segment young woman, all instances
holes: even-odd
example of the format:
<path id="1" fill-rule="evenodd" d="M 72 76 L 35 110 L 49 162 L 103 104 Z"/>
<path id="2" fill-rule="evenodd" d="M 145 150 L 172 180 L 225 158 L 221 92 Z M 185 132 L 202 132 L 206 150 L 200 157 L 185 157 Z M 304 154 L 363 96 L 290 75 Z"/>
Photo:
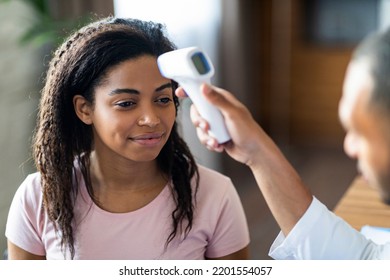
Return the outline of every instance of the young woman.
<path id="1" fill-rule="evenodd" d="M 161 76 L 156 62 L 159 55 L 175 48 L 165 35 L 163 25 L 135 20 L 109 18 L 88 25 L 71 36 L 56 52 L 51 62 L 42 94 L 37 125 L 34 137 L 33 154 L 38 172 L 27 177 L 16 193 L 9 212 L 6 231 L 9 259 L 204 259 L 208 258 L 243 259 L 248 257 L 249 234 L 243 210 L 237 194 L 229 178 L 196 164 L 187 146 L 178 133 L 175 120 L 179 102 L 173 92 L 177 86 L 174 82 Z"/>

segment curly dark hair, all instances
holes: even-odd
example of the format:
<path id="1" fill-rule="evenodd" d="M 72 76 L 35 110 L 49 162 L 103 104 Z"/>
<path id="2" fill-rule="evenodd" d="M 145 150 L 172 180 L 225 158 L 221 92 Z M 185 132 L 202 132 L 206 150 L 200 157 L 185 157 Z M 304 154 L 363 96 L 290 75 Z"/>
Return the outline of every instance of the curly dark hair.
<path id="1" fill-rule="evenodd" d="M 91 126 L 86 125 L 76 116 L 72 99 L 75 95 L 81 93 L 92 105 L 94 101 L 94 91 L 109 70 L 123 61 L 136 58 L 142 55 L 151 55 L 156 57 L 161 54 L 176 49 L 175 45 L 165 36 L 165 27 L 161 24 L 132 19 L 124 19 L 109 17 L 83 27 L 68 38 L 56 51 L 48 69 L 45 83 L 40 102 L 38 119 L 33 140 L 33 155 L 37 168 L 41 175 L 41 180 L 43 196 L 43 208 L 47 213 L 50 220 L 54 223 L 56 231 L 61 231 L 61 243 L 64 254 L 68 248 L 73 259 L 75 255 L 75 240 L 73 226 L 74 214 L 73 209 L 78 190 L 78 185 L 74 175 L 75 171 L 75 160 L 79 164 L 89 195 L 94 198 L 89 169 L 90 165 L 90 156 L 93 145 L 93 136 Z M 166 245 L 174 239 L 176 235 L 184 229 L 184 234 L 188 234 L 192 227 L 195 198 L 199 182 L 199 177 L 197 165 L 188 147 L 178 133 L 175 121 L 170 137 L 157 158 L 158 167 L 173 181 L 172 194 L 176 204 L 176 208 L 172 213 L 172 231 L 168 237 Z M 172 81 L 172 90 L 176 111 L 180 103 L 174 93 L 177 84 Z M 192 192 L 191 181 L 195 177 L 196 189 Z"/>

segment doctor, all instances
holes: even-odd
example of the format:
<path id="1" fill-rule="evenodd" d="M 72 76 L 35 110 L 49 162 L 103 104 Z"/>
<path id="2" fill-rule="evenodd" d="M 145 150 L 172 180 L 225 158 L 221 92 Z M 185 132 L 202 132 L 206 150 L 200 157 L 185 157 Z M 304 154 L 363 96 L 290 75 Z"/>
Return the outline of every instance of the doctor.
<path id="1" fill-rule="evenodd" d="M 197 129 L 199 139 L 208 149 L 218 152 L 224 151 L 234 159 L 248 166 L 252 171 L 259 187 L 281 230 L 270 250 L 270 256 L 276 259 L 390 259 L 390 244 L 378 245 L 368 240 L 344 221 L 328 210 L 326 206 L 316 199 L 305 186 L 297 173 L 274 143 L 254 120 L 248 109 L 226 90 L 203 84 L 201 88 L 206 99 L 221 110 L 232 138 L 231 142 L 221 145 L 208 135 L 208 123 L 198 115 L 196 108 L 191 108 L 191 118 Z M 369 184 L 377 190 L 385 202 L 390 203 L 390 29 L 385 32 L 373 34 L 364 40 L 355 51 L 348 66 L 343 87 L 343 94 L 339 104 L 339 118 L 346 132 L 344 144 L 345 153 L 352 158 L 357 159 L 359 171 Z M 185 96 L 183 89 L 179 88 L 176 93 L 179 96 Z"/>

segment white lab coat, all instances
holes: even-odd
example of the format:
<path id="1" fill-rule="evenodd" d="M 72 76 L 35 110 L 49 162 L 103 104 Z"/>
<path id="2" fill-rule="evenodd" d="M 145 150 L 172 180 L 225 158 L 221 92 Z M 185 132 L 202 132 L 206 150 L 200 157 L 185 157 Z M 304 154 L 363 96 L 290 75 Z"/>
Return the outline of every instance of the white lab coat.
<path id="1" fill-rule="evenodd" d="M 269 255 L 275 259 L 320 259 L 324 260 L 329 259 L 337 260 L 342 259 L 352 260 L 359 259 L 390 259 L 390 243 L 379 245 L 369 240 L 332 212 L 328 210 L 326 206 L 313 197 L 313 201 L 305 213 L 286 238 L 281 232 L 275 240 L 270 249 Z"/>

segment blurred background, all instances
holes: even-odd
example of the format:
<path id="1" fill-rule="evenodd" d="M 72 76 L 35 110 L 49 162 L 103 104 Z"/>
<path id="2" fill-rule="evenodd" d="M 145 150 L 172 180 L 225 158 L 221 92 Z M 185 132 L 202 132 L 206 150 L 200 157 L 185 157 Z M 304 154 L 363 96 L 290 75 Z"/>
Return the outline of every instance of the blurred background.
<path id="1" fill-rule="evenodd" d="M 356 175 L 355 162 L 345 156 L 342 149 L 344 133 L 338 121 L 337 108 L 341 94 L 344 75 L 351 53 L 358 42 L 372 31 L 386 28 L 390 19 L 390 0 L 163 0 L 0 0 L 0 225 L 0 251 L 7 249 L 4 234 L 8 211 L 14 193 L 27 174 L 35 171 L 30 152 L 31 138 L 35 123 L 37 108 L 45 72 L 53 51 L 69 32 L 92 20 L 111 15 L 156 21 L 166 24 L 169 35 L 178 47 L 197 45 L 203 48 L 210 56 L 216 69 L 213 83 L 234 93 L 251 111 L 256 120 L 275 141 L 317 197 L 332 209 Z M 248 168 L 231 160 L 225 155 L 213 154 L 200 145 L 189 119 L 188 112 L 190 104 L 188 100 L 182 103 L 179 120 L 182 133 L 199 163 L 215 169 L 231 177 L 239 193 L 247 216 L 251 237 L 251 259 L 268 259 L 268 249 L 279 231 Z"/>

